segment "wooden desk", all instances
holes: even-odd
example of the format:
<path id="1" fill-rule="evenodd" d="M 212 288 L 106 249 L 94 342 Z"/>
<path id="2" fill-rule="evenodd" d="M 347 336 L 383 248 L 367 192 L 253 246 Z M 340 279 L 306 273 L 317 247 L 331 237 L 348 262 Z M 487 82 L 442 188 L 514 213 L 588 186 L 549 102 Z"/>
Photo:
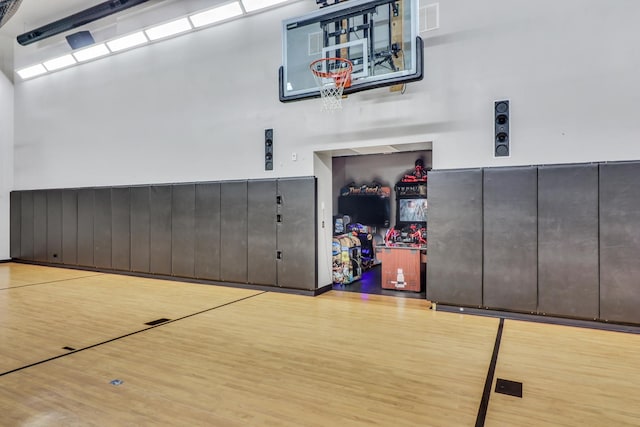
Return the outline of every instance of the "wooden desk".
<path id="1" fill-rule="evenodd" d="M 376 246 L 376 258 L 381 262 L 382 266 L 381 277 L 383 289 L 390 289 L 420 292 L 422 283 L 421 280 L 421 264 L 426 262 L 426 248 L 422 247 L 398 246 L 389 247 L 385 246 Z"/>

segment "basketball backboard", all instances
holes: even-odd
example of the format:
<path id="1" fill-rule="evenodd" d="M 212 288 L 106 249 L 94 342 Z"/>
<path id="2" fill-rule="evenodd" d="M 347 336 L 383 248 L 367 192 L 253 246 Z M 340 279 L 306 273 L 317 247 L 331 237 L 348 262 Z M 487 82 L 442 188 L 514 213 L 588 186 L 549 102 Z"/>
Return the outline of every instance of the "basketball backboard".
<path id="1" fill-rule="evenodd" d="M 418 0 L 350 0 L 322 8 L 309 14 L 283 21 L 283 64 L 280 70 L 280 100 L 284 102 L 319 96 L 319 89 L 309 67 L 312 62 L 321 58 L 347 58 L 353 63 L 351 86 L 344 89 L 344 95 L 383 86 L 388 86 L 422 79 L 423 51 L 422 41 L 418 35 Z"/>

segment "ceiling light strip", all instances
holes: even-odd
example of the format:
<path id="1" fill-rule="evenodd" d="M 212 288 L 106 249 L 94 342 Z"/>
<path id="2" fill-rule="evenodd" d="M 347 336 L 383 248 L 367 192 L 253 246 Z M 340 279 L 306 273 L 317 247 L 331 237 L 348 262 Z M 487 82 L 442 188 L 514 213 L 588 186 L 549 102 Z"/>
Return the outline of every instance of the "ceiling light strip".
<path id="1" fill-rule="evenodd" d="M 59 57 L 17 70 L 15 71 L 23 81 L 46 74 L 50 72 L 126 50 L 141 46 L 149 42 L 158 40 L 192 31 L 200 28 L 232 19 L 259 10 L 287 2 L 292 0 L 243 0 L 235 1 L 165 23 L 158 25 L 120 37 Z"/>
<path id="2" fill-rule="evenodd" d="M 49 71 L 53 71 L 57 70 L 76 64 L 75 58 L 70 54 L 62 56 L 43 62 L 44 67 Z"/>
<path id="3" fill-rule="evenodd" d="M 90 47 L 85 49 L 80 50 L 73 52 L 73 55 L 77 61 L 82 62 L 88 61 L 94 59 L 110 54 L 111 52 L 104 43 L 102 43 Z"/>
<path id="4" fill-rule="evenodd" d="M 41 64 L 31 66 L 18 70 L 17 69 L 17 74 L 23 79 L 27 79 L 42 75 L 47 73 L 47 69 Z"/>
<path id="5" fill-rule="evenodd" d="M 198 28 L 220 22 L 242 15 L 243 11 L 238 1 L 230 3 L 188 16 L 195 28 Z"/>
<path id="6" fill-rule="evenodd" d="M 242 0 L 243 6 L 248 13 L 274 6 L 278 4 L 283 3 L 288 0 Z"/>
<path id="7" fill-rule="evenodd" d="M 141 31 L 131 34 L 106 42 L 107 45 L 111 52 L 116 52 L 128 49 L 139 46 L 148 42 L 148 39 L 145 35 L 143 31 Z"/>
<path id="8" fill-rule="evenodd" d="M 145 33 L 150 40 L 152 41 L 172 36 L 186 32 L 192 30 L 193 28 L 188 18 L 184 18 L 178 19 L 167 23 L 155 26 L 145 30 Z"/>

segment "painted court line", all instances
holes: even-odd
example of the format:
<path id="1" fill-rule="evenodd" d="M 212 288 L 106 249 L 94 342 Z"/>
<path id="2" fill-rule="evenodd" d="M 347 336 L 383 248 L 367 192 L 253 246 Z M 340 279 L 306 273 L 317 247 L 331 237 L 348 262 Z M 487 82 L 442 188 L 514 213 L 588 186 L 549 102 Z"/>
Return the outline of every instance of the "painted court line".
<path id="1" fill-rule="evenodd" d="M 78 279 L 100 276 L 106 274 L 104 273 L 97 273 L 99 274 L 94 274 L 90 275 L 64 279 L 50 281 L 34 283 L 29 284 L 10 287 L 2 288 L 0 288 L 0 292 L 2 290 L 6 290 L 17 289 L 26 287 L 42 285 L 47 284 L 56 283 L 75 280 Z"/>
<path id="2" fill-rule="evenodd" d="M 499 324 L 491 360 L 488 371 L 485 383 L 482 397 L 478 412 L 477 418 L 475 426 L 478 427 L 484 427 L 487 413 L 490 395 L 497 362 L 504 322 L 504 318 L 501 318 Z"/>
<path id="3" fill-rule="evenodd" d="M 79 349 L 76 349 L 67 353 L 59 355 L 40 361 L 4 372 L 5 373 L 0 373 L 0 377 L 1 377 L 32 367 L 39 365 L 86 350 L 91 349 L 106 344 L 159 327 L 205 313 L 258 296 L 269 292 L 265 291 L 235 300 L 210 308 L 175 319 L 171 320 L 139 330 L 114 338 Z"/>

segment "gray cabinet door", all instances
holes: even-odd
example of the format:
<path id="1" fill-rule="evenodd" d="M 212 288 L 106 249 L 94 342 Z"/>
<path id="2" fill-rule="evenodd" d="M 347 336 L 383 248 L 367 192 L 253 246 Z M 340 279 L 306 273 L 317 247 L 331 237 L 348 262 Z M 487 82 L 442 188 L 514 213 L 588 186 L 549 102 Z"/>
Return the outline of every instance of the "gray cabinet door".
<path id="1" fill-rule="evenodd" d="M 130 271 L 130 243 L 131 239 L 130 226 L 130 188 L 111 188 L 111 213 L 112 227 L 111 231 L 112 241 L 111 247 L 112 253 L 111 258 L 112 268 L 119 270 Z"/>
<path id="2" fill-rule="evenodd" d="M 195 212 L 195 277 L 203 279 L 216 280 L 220 280 L 220 250 L 221 246 L 220 203 L 220 183 L 202 183 L 195 186 L 196 195 Z"/>
<path id="3" fill-rule="evenodd" d="M 277 247 L 279 258 L 277 262 L 277 270 L 278 286 L 288 288 L 312 290 L 317 288 L 317 269 L 316 190 L 316 181 L 314 177 L 278 180 L 278 195 L 282 199 L 278 207 L 279 222 L 277 224 Z"/>
<path id="4" fill-rule="evenodd" d="M 248 181 L 248 282 L 254 284 L 277 285 L 277 271 L 276 254 L 277 248 L 276 225 L 277 205 L 276 201 L 277 189 L 277 183 L 274 179 L 266 181 Z"/>
<path id="5" fill-rule="evenodd" d="M 130 244 L 131 250 L 131 271 L 147 273 L 150 271 L 150 189 L 147 185 L 140 187 L 132 187 L 130 190 L 130 208 L 131 240 Z"/>
<path id="6" fill-rule="evenodd" d="M 151 273 L 167 275 L 171 275 L 171 243 L 171 186 L 165 185 L 163 186 L 151 186 L 150 191 L 150 269 Z"/>
<path id="7" fill-rule="evenodd" d="M 426 288 L 427 298 L 433 301 L 458 305 L 482 306 L 482 275 L 483 227 L 482 210 L 483 196 L 482 192 L 483 178 L 483 170 L 456 170 L 454 171 L 433 171 L 429 173 L 428 184 L 428 241 L 427 284 Z"/>
<path id="8" fill-rule="evenodd" d="M 33 260 L 34 256 L 34 201 L 33 197 L 34 193 L 33 191 L 25 191 L 21 193 L 21 219 L 20 234 L 21 238 L 20 251 L 20 259 Z"/>
<path id="9" fill-rule="evenodd" d="M 78 239 L 77 250 L 77 254 L 78 264 L 82 266 L 94 266 L 94 189 L 80 189 L 78 192 L 78 231 L 77 235 Z"/>
<path id="10" fill-rule="evenodd" d="M 587 318 L 595 318 L 599 317 L 598 232 L 598 165 L 568 165 L 560 166 L 538 167 L 538 197 L 539 251 L 538 255 L 539 297 L 538 311 L 542 313 Z"/>
<path id="11" fill-rule="evenodd" d="M 10 258 L 20 258 L 21 228 L 21 192 L 15 191 L 10 193 Z"/>
<path id="12" fill-rule="evenodd" d="M 33 192 L 33 199 L 34 237 L 34 260 L 41 262 L 48 262 L 47 251 L 47 191 L 39 190 Z"/>
<path id="13" fill-rule="evenodd" d="M 247 283 L 247 235 L 248 231 L 247 224 L 247 181 L 240 182 L 221 182 L 221 280 L 225 281 L 243 283 Z"/>
<path id="14" fill-rule="evenodd" d="M 531 166 L 525 168 L 507 168 L 485 169 L 483 192 L 484 204 L 483 219 L 484 241 L 483 296 L 483 306 L 519 311 L 535 312 L 537 308 L 537 168 Z"/>
<path id="15" fill-rule="evenodd" d="M 599 187 L 600 201 L 600 317 L 605 320 L 623 322 L 640 323 L 640 252 L 640 163 L 606 164 L 600 165 L 600 183 Z"/>
<path id="16" fill-rule="evenodd" d="M 51 263 L 62 263 L 62 190 L 50 190 L 46 192 L 47 198 L 47 261 Z"/>
<path id="17" fill-rule="evenodd" d="M 184 185 L 174 185 L 172 189 L 172 214 L 171 212 L 172 224 L 171 228 L 172 236 L 172 274 L 176 276 L 189 277 L 194 277 L 195 273 L 195 184 L 186 184 Z"/>
<path id="18" fill-rule="evenodd" d="M 111 196 L 111 188 L 101 188 L 94 191 L 94 265 L 99 268 L 103 268 L 110 269 L 112 265 L 112 219 Z"/>
<path id="19" fill-rule="evenodd" d="M 62 263 L 68 265 L 77 265 L 77 241 L 78 219 L 78 194 L 77 190 L 64 189 L 61 194 L 62 206 Z"/>

